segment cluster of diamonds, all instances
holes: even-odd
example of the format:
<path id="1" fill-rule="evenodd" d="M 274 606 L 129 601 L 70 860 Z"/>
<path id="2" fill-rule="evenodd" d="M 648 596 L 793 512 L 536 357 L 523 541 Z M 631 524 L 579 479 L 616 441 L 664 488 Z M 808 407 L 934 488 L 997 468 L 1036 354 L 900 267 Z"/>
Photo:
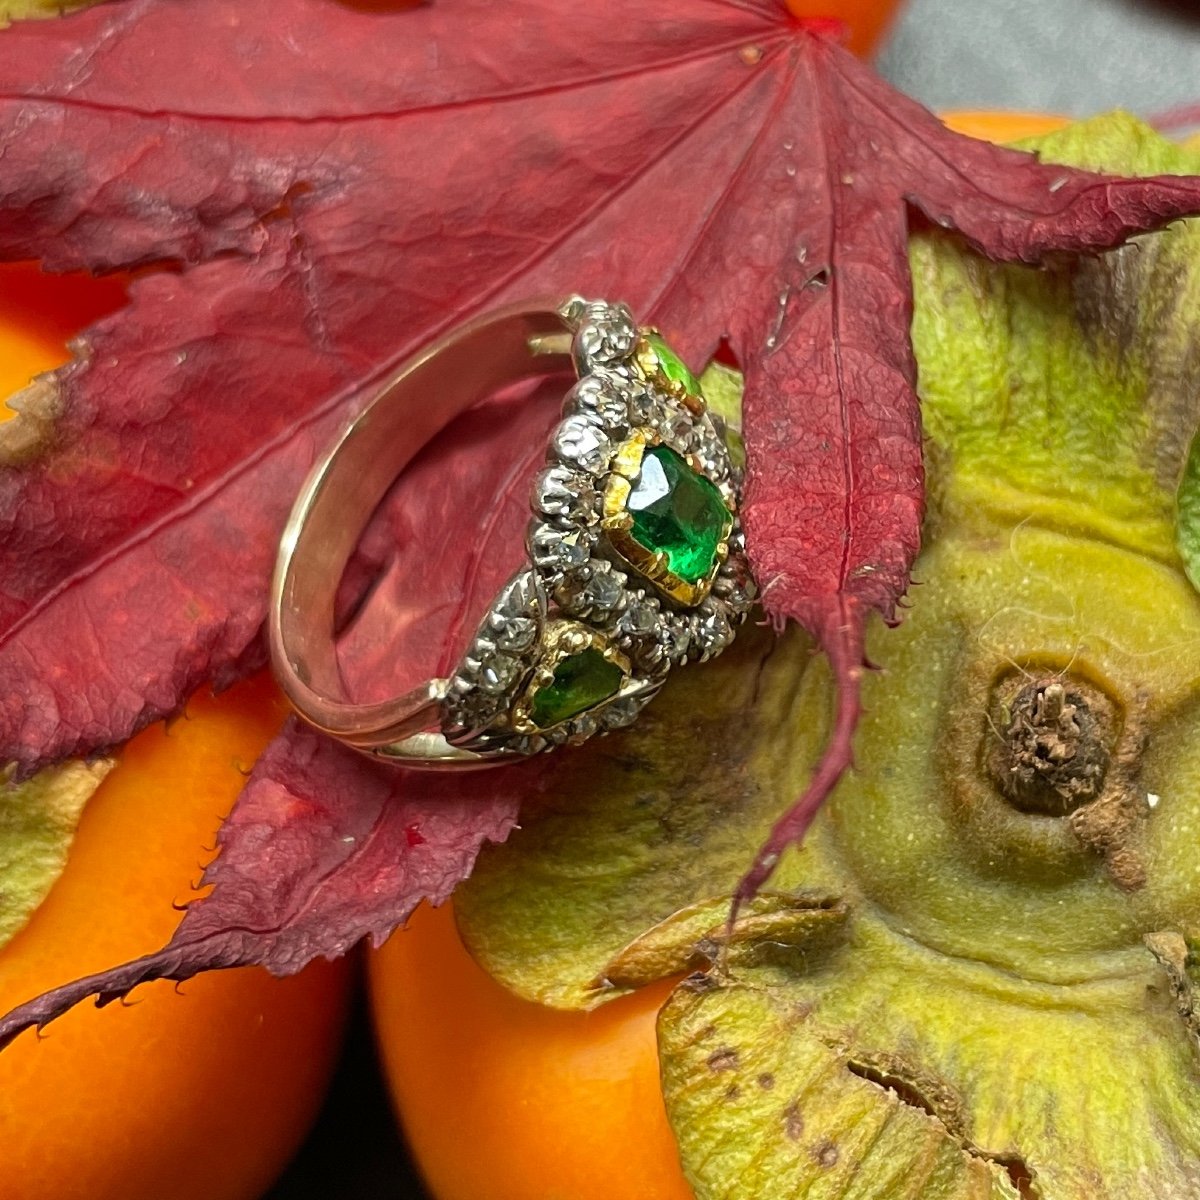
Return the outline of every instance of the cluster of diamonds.
<path id="1" fill-rule="evenodd" d="M 559 310 L 572 334 L 572 353 L 578 380 L 565 397 L 562 418 L 550 437 L 546 465 L 535 480 L 527 542 L 530 565 L 507 583 L 486 614 L 467 653 L 449 681 L 443 707 L 443 730 L 451 742 L 479 752 L 507 751 L 528 754 L 628 725 L 658 690 L 671 666 L 709 659 L 725 650 L 755 600 L 736 508 L 740 482 L 719 421 L 707 412 L 696 387 L 681 388 L 646 359 L 647 331 L 638 328 L 625 305 L 572 299 Z M 603 521 L 605 491 L 631 438 L 670 449 L 717 488 L 732 520 L 715 571 L 698 600 L 682 601 L 618 551 Z M 624 674 L 620 689 L 606 700 L 545 729 L 528 720 L 530 690 L 549 678 L 548 654 L 561 644 L 582 645 L 585 638 Z"/>

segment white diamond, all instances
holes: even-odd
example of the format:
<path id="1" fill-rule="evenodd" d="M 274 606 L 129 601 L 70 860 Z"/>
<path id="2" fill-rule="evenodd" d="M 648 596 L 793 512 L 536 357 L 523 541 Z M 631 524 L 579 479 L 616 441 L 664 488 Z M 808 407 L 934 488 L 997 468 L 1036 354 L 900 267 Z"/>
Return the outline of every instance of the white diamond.
<path id="1" fill-rule="evenodd" d="M 666 440 L 685 453 L 691 450 L 695 433 L 694 419 L 691 414 L 672 406 L 665 415 L 662 424 L 663 433 Z"/>
<path id="2" fill-rule="evenodd" d="M 623 631 L 631 634 L 644 636 L 653 633 L 658 623 L 659 612 L 657 608 L 644 600 L 634 600 L 627 608 L 620 621 L 620 627 Z"/>
<path id="3" fill-rule="evenodd" d="M 612 700 L 600 710 L 597 714 L 602 724 L 607 728 L 613 729 L 627 726 L 635 720 L 642 706 L 639 698 L 634 697 Z"/>
<path id="4" fill-rule="evenodd" d="M 596 491 L 589 480 L 559 466 L 546 469 L 536 478 L 534 490 L 535 505 L 537 509 L 548 516 L 581 522 L 589 519 L 593 512 L 596 499 Z"/>
<path id="5" fill-rule="evenodd" d="M 571 743 L 578 743 L 594 735 L 599 727 L 595 717 L 589 713 L 585 713 L 576 717 L 568 726 L 570 732 L 567 740 Z"/>
<path id="6" fill-rule="evenodd" d="M 609 430 L 622 431 L 628 427 L 629 406 L 625 392 L 625 385 L 614 376 L 604 380 L 597 376 L 587 376 L 578 382 L 567 395 L 565 403 L 568 407 L 574 406 L 586 414 L 593 415 Z"/>
<path id="7" fill-rule="evenodd" d="M 523 617 L 506 619 L 494 635 L 495 644 L 501 649 L 512 652 L 521 652 L 532 646 L 537 636 L 538 626 L 535 620 Z"/>
<path id="8" fill-rule="evenodd" d="M 583 417 L 576 415 L 561 422 L 554 436 L 553 445 L 555 453 L 565 460 L 575 463 L 593 474 L 598 474 L 606 469 L 612 450 L 611 442 L 599 426 Z"/>
<path id="9" fill-rule="evenodd" d="M 597 563 L 594 567 L 591 576 L 582 590 L 582 597 L 585 603 L 593 607 L 606 610 L 614 609 L 619 603 L 622 595 L 622 578 L 606 564 Z"/>
<path id="10" fill-rule="evenodd" d="M 580 326 L 575 337 L 573 351 L 582 374 L 590 373 L 596 366 L 605 367 L 627 357 L 632 351 L 636 335 L 636 328 L 629 310 L 623 305 L 607 305 L 600 303 L 587 304 Z"/>
<path id="11" fill-rule="evenodd" d="M 530 549 L 536 563 L 540 566 L 565 570 L 581 566 L 588 561 L 589 553 L 587 545 L 581 544 L 578 533 L 564 534 L 548 526 L 538 526 L 533 533 L 530 542 Z"/>
<path id="12" fill-rule="evenodd" d="M 479 676 L 481 690 L 493 695 L 505 693 L 521 674 L 522 667 L 519 661 L 504 655 L 495 655 L 482 665 Z"/>
<path id="13" fill-rule="evenodd" d="M 757 589 L 743 560 L 738 556 L 731 555 L 718 576 L 713 587 L 713 595 L 725 600 L 736 615 L 741 616 L 749 612 L 753 605 L 757 593 Z"/>
<path id="14" fill-rule="evenodd" d="M 679 625 L 669 629 L 667 641 L 667 653 L 674 658 L 683 658 L 687 653 L 691 644 L 691 633 L 687 626 Z"/>
<path id="15" fill-rule="evenodd" d="M 628 404 L 629 414 L 632 422 L 641 425 L 650 423 L 657 414 L 659 407 L 659 402 L 654 395 L 645 385 L 631 389 Z"/>
<path id="16" fill-rule="evenodd" d="M 706 657 L 721 653 L 733 640 L 734 632 L 730 623 L 724 613 L 715 609 L 711 609 L 698 616 L 696 624 L 696 639 L 700 652 Z"/>
<path id="17" fill-rule="evenodd" d="M 493 621 L 498 617 L 502 619 L 512 617 L 523 616 L 536 609 L 537 588 L 532 570 L 527 570 L 522 572 L 506 585 L 492 607 Z M 556 536 L 560 536 L 556 531 L 550 530 Z"/>

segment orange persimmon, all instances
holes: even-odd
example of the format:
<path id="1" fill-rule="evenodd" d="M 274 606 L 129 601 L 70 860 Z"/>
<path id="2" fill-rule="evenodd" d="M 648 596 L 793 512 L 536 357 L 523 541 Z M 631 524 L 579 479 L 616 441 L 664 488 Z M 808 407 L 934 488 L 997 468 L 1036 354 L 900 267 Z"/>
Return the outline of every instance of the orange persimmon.
<path id="1" fill-rule="evenodd" d="M 877 50 L 902 5 L 902 0 L 786 0 L 787 7 L 793 15 L 802 19 L 836 19 L 846 26 L 846 45 L 856 55 L 867 57 Z"/>
<path id="2" fill-rule="evenodd" d="M 195 1195 L 210 1200 L 256 1200 L 292 1156 L 317 1111 L 337 1053 L 348 995 L 349 965 L 319 963 L 291 979 L 276 980 L 259 968 L 216 972 L 178 987 L 163 981 L 138 988 L 126 1005 L 80 1006 L 48 1027 L 42 1037 L 25 1033 L 0 1055 L 0 1194 L 7 1200 L 160 1200 Z M 216 698 L 198 696 L 176 722 L 151 727 L 134 739 L 85 809 L 65 870 L 25 928 L 0 949 L 0 1010 L 7 1010 L 51 987 L 157 949 L 169 938 L 180 917 L 173 904 L 188 900 L 221 821 L 244 783 L 246 771 L 284 719 L 284 705 L 269 679 L 260 676 Z M 32 264 L 0 266 L 0 397 L 68 357 L 65 339 L 124 300 L 122 282 L 42 276 Z"/>
<path id="3" fill-rule="evenodd" d="M 160 982 L 139 987 L 125 1005 L 80 1006 L 49 1026 L 41 1038 L 25 1033 L 0 1055 L 0 1189 L 6 1200 L 155 1200 L 195 1194 L 210 1200 L 255 1200 L 294 1153 L 318 1109 L 339 1046 L 348 982 L 347 964 L 320 962 L 293 978 L 278 981 L 257 967 L 212 973 L 179 986 Z M 134 739 L 86 808 L 65 870 L 27 926 L 0 950 L 0 1009 L 8 1009 L 49 987 L 155 950 L 167 940 L 180 917 L 171 904 L 187 899 L 222 818 L 244 782 L 244 773 L 279 724 L 283 708 L 269 680 L 259 677 L 217 698 L 197 698 L 169 729 L 157 724 Z"/>

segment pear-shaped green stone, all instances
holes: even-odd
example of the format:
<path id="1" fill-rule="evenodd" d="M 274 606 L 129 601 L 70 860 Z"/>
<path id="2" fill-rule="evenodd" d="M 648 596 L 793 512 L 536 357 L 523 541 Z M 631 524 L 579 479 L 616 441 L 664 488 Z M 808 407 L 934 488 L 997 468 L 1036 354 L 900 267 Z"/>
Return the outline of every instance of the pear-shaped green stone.
<path id="1" fill-rule="evenodd" d="M 696 396 L 702 396 L 699 381 L 683 361 L 671 348 L 660 334 L 648 332 L 645 336 L 646 344 L 653 353 L 663 375 L 672 382 L 684 387 L 689 394 Z"/>
<path id="2" fill-rule="evenodd" d="M 581 713 L 614 696 L 620 688 L 625 674 L 620 667 L 606 659 L 601 651 L 592 646 L 563 658 L 554 668 L 553 680 L 535 693 L 531 706 L 531 719 L 540 729 L 547 729 Z"/>

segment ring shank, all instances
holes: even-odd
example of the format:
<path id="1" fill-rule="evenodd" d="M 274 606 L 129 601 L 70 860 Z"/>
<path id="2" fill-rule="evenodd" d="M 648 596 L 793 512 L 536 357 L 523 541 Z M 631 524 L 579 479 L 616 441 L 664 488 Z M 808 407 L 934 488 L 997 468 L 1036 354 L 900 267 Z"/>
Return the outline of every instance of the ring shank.
<path id="1" fill-rule="evenodd" d="M 403 695 L 373 704 L 355 704 L 347 698 L 335 650 L 335 598 L 347 563 L 376 507 L 413 457 L 452 420 L 501 388 L 530 376 L 557 373 L 570 367 L 569 334 L 563 318 L 548 303 L 501 308 L 457 329 L 399 367 L 311 470 L 282 535 L 272 590 L 269 630 L 271 655 L 277 679 L 294 708 L 307 723 L 360 749 L 417 765 L 481 765 L 481 756 L 450 746 L 439 734 L 424 733 L 437 723 L 445 679 L 428 680 Z"/>

